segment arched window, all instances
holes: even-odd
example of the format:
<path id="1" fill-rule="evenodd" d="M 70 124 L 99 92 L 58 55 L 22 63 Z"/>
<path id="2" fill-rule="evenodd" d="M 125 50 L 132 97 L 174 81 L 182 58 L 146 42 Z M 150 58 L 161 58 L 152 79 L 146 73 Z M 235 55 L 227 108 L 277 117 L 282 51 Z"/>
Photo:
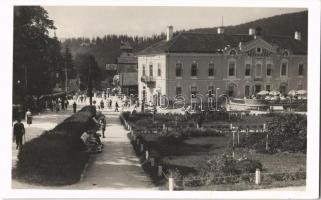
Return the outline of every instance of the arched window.
<path id="1" fill-rule="evenodd" d="M 233 49 L 234 50 L 230 50 L 229 55 L 234 56 L 236 55 L 236 51 Z"/>

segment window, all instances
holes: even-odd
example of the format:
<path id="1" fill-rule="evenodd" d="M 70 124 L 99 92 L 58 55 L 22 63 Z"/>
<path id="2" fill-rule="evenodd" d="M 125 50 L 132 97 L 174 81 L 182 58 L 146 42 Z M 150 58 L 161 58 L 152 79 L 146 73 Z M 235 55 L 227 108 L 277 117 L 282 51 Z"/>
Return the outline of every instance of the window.
<path id="1" fill-rule="evenodd" d="M 149 76 L 152 77 L 153 75 L 153 65 L 151 63 L 149 66 Z"/>
<path id="2" fill-rule="evenodd" d="M 191 66 L 191 75 L 192 77 L 196 77 L 197 75 L 197 64 L 195 63 L 194 62 Z"/>
<path id="3" fill-rule="evenodd" d="M 248 97 L 250 96 L 250 87 L 251 86 L 247 85 L 245 87 L 245 96 Z"/>
<path id="4" fill-rule="evenodd" d="M 232 56 L 235 56 L 236 55 L 236 51 L 235 50 L 231 50 L 229 54 Z"/>
<path id="5" fill-rule="evenodd" d="M 303 64 L 299 64 L 298 74 L 299 76 L 303 76 L 304 74 L 304 65 Z"/>
<path id="6" fill-rule="evenodd" d="M 281 76 L 286 76 L 287 74 L 287 63 L 285 62 L 283 62 L 281 66 Z"/>
<path id="7" fill-rule="evenodd" d="M 270 77 L 272 74 L 272 64 L 267 64 L 266 75 L 266 76 Z"/>
<path id="8" fill-rule="evenodd" d="M 261 77 L 262 71 L 262 64 L 261 63 L 257 63 L 256 66 L 256 71 L 255 76 L 257 77 Z"/>
<path id="9" fill-rule="evenodd" d="M 192 86 L 191 88 L 191 92 L 192 98 L 195 98 L 197 93 L 197 87 L 196 86 Z"/>
<path id="10" fill-rule="evenodd" d="M 142 75 L 145 76 L 146 75 L 145 66 L 143 63 L 142 68 Z"/>
<path id="11" fill-rule="evenodd" d="M 229 66 L 228 71 L 228 75 L 231 76 L 235 76 L 235 63 L 233 60 L 231 63 L 230 61 L 228 68 Z"/>
<path id="12" fill-rule="evenodd" d="M 270 92 L 271 90 L 271 85 L 266 85 L 265 89 L 267 89 L 265 90 Z"/>
<path id="13" fill-rule="evenodd" d="M 181 63 L 177 63 L 176 66 L 176 77 L 181 77 L 182 75 L 182 64 Z"/>
<path id="14" fill-rule="evenodd" d="M 208 86 L 208 95 L 209 97 L 213 97 L 214 87 L 215 86 Z"/>
<path id="15" fill-rule="evenodd" d="M 176 87 L 176 95 L 178 96 L 182 94 L 182 88 L 180 87 Z"/>
<path id="16" fill-rule="evenodd" d="M 283 54 L 284 58 L 285 57 L 289 56 L 289 52 L 288 51 L 284 51 Z"/>
<path id="17" fill-rule="evenodd" d="M 209 77 L 214 77 L 215 76 L 214 73 L 215 75 L 214 70 L 214 63 L 210 63 L 209 65 L 208 74 Z"/>
<path id="18" fill-rule="evenodd" d="M 246 64 L 245 71 L 245 76 L 250 76 L 251 74 L 251 64 Z"/>
<path id="19" fill-rule="evenodd" d="M 162 64 L 158 63 L 158 72 L 157 73 L 160 78 L 161 75 L 161 65 Z"/>
<path id="20" fill-rule="evenodd" d="M 256 53 L 260 54 L 261 52 L 262 54 L 262 50 L 259 46 L 257 49 L 256 47 Z"/>
<path id="21" fill-rule="evenodd" d="M 303 84 L 301 83 L 299 84 L 298 85 L 297 90 L 303 90 Z"/>

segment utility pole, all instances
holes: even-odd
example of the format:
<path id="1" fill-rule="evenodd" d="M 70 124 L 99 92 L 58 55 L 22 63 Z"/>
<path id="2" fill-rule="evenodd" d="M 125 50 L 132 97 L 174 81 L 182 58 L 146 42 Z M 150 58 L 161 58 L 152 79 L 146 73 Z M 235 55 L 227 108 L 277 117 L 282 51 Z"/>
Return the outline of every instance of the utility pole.
<path id="1" fill-rule="evenodd" d="M 68 78 L 67 65 L 67 60 L 65 60 L 65 90 L 66 94 L 68 90 Z"/>
<path id="2" fill-rule="evenodd" d="M 88 86 L 89 94 L 90 100 L 89 98 L 90 102 L 90 106 L 92 106 L 92 84 L 91 69 L 91 63 L 92 61 L 90 56 L 89 58 L 89 85 Z"/>

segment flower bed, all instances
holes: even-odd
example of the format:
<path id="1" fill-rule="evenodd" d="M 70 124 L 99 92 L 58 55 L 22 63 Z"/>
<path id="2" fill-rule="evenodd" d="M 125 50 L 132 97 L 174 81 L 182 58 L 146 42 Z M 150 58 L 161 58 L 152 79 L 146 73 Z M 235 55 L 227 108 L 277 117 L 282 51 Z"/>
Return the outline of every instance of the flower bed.
<path id="1" fill-rule="evenodd" d="M 29 182 L 47 185 L 65 185 L 74 183 L 78 181 L 85 165 L 89 158 L 88 154 L 84 152 L 85 147 L 80 137 L 83 132 L 89 129 L 94 128 L 94 124 L 92 118 L 95 114 L 96 110 L 92 107 L 85 107 L 80 111 L 69 117 L 59 124 L 54 129 L 45 132 L 40 136 L 29 141 L 24 144 L 19 152 L 17 166 L 15 172 L 16 177 Z"/>

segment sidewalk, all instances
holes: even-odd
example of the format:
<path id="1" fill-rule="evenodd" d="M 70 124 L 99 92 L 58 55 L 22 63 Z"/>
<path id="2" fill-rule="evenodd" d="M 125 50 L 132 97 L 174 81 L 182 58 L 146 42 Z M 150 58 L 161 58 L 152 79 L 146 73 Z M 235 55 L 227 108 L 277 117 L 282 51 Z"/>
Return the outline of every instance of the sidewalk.
<path id="1" fill-rule="evenodd" d="M 83 181 L 76 186 L 77 189 L 90 189 L 121 190 L 155 190 L 157 189 L 143 170 L 140 165 L 139 159 L 137 158 L 128 138 L 127 137 L 127 132 L 123 127 L 119 119 L 119 113 L 102 111 L 107 117 L 106 138 L 101 139 L 104 145 L 103 153 L 91 156 L 91 160 Z"/>

